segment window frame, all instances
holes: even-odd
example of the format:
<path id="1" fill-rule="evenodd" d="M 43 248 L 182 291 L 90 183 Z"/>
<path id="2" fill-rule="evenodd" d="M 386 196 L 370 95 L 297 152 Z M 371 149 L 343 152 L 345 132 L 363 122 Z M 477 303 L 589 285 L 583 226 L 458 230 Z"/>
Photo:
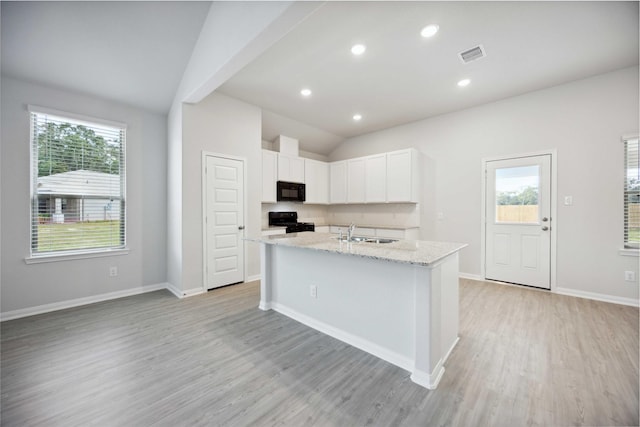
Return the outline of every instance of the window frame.
<path id="1" fill-rule="evenodd" d="M 636 243 L 629 243 L 629 195 L 630 191 L 627 186 L 628 180 L 628 147 L 629 141 L 635 140 L 639 150 L 640 148 L 639 134 L 628 134 L 630 135 L 625 135 L 620 139 L 623 143 L 623 152 L 624 162 L 623 171 L 624 175 L 623 194 L 623 248 L 621 251 L 626 255 L 631 254 L 640 253 L 640 244 Z M 635 189 L 632 193 L 636 193 Z"/>
<path id="2" fill-rule="evenodd" d="M 109 256 L 124 255 L 129 253 L 127 234 L 128 227 L 127 190 L 127 164 L 126 160 L 127 142 L 127 124 L 123 123 L 35 105 L 28 105 L 30 135 L 29 136 L 29 173 L 30 177 L 29 208 L 29 233 L 28 237 L 29 255 L 24 259 L 27 264 Z M 33 114 L 48 115 L 63 119 L 68 119 L 71 123 L 82 122 L 90 126 L 107 126 L 121 129 L 123 139 L 120 155 L 120 171 L 121 194 L 119 199 L 124 203 L 122 217 L 123 222 L 122 229 L 122 245 L 112 246 L 97 248 L 83 248 L 66 250 L 43 252 L 34 251 L 33 245 L 34 221 L 34 215 L 38 212 L 34 208 L 34 203 L 38 203 L 37 184 L 37 168 L 38 154 L 34 147 L 34 125 Z"/>

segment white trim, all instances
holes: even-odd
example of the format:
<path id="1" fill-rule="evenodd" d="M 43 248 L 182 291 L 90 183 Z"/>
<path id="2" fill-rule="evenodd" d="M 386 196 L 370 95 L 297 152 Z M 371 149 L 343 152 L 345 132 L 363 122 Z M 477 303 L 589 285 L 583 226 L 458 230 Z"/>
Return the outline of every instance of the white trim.
<path id="1" fill-rule="evenodd" d="M 242 237 L 244 254 L 243 259 L 243 282 L 247 281 L 248 250 L 244 238 L 246 237 L 248 229 L 248 213 L 247 168 L 248 162 L 246 158 L 242 157 L 206 151 L 201 151 L 201 195 L 202 215 L 201 219 L 202 223 L 202 251 L 203 255 L 202 264 L 202 292 L 207 292 L 207 250 L 206 227 L 206 172 L 206 158 L 210 156 L 238 161 L 241 161 L 243 165 L 243 192 L 244 196 L 243 215 L 244 228 Z"/>
<path id="2" fill-rule="evenodd" d="M 199 287 L 186 290 L 182 291 L 180 290 L 171 283 L 167 283 L 166 289 L 176 296 L 176 297 L 181 299 L 202 294 L 206 293 L 206 291 Z"/>
<path id="3" fill-rule="evenodd" d="M 127 129 L 127 124 L 122 122 L 113 121 L 94 117 L 80 114 L 63 111 L 35 105 L 28 105 L 27 108 L 29 113 L 34 113 L 47 114 L 60 117 L 61 118 L 67 118 L 85 122 L 88 124 L 99 124 L 119 128 Z"/>
<path id="4" fill-rule="evenodd" d="M 621 142 L 625 142 L 632 139 L 638 139 L 640 135 L 639 134 L 638 132 L 631 132 L 633 133 L 623 134 L 621 137 Z"/>
<path id="5" fill-rule="evenodd" d="M 276 302 L 270 302 L 271 309 L 272 309 L 307 326 L 362 350 L 388 362 L 392 364 L 400 367 L 410 372 L 414 371 L 414 361 L 402 355 L 357 336 L 300 313 L 281 304 Z M 259 307 L 265 311 L 268 308 Z"/>
<path id="6" fill-rule="evenodd" d="M 169 283 L 157 283 L 159 284 L 147 285 L 135 288 L 118 291 L 86 297 L 53 303 L 0 313 L 0 321 L 4 321 L 16 319 L 34 315 L 46 313 L 95 303 L 131 296 L 164 289 L 167 289 Z"/>
<path id="7" fill-rule="evenodd" d="M 456 339 L 443 358 L 438 361 L 432 373 L 428 373 L 414 368 L 410 378 L 413 382 L 426 388 L 431 389 L 436 389 L 445 371 L 444 365 L 451 353 L 458 343 L 460 338 L 456 336 Z"/>
<path id="8" fill-rule="evenodd" d="M 485 281 L 485 280 L 482 276 L 474 274 L 459 272 L 459 278 L 472 280 L 481 281 Z"/>
<path id="9" fill-rule="evenodd" d="M 605 294 L 596 293 L 561 287 L 557 287 L 551 291 L 552 293 L 562 295 L 599 301 L 636 307 L 640 307 L 640 300 L 638 299 L 614 296 Z M 466 278 L 483 282 L 497 284 L 505 286 L 517 287 L 517 288 L 540 292 L 549 292 L 549 290 L 533 287 L 524 287 L 520 285 L 485 279 L 474 279 L 471 277 L 464 277 Z"/>
<path id="10" fill-rule="evenodd" d="M 261 280 L 261 274 L 256 274 L 258 275 L 253 275 L 248 277 L 245 279 L 245 283 L 247 283 Z"/>
<path id="11" fill-rule="evenodd" d="M 481 276 L 485 281 L 486 275 L 486 189 L 486 172 L 487 162 L 515 159 L 546 155 L 550 156 L 551 171 L 551 181 L 550 185 L 551 189 L 550 202 L 551 223 L 550 246 L 550 290 L 554 291 L 557 286 L 557 231 L 558 226 L 557 209 L 557 166 L 558 162 L 557 157 L 557 149 L 550 149 L 541 151 L 525 153 L 514 155 L 507 155 L 492 157 L 486 157 L 481 159 L 481 247 Z"/>
<path id="12" fill-rule="evenodd" d="M 621 297 L 603 294 L 584 291 L 566 288 L 557 287 L 555 290 L 555 293 L 563 295 L 594 300 L 623 305 L 636 307 L 640 307 L 640 300 L 631 298 Z"/>
<path id="13" fill-rule="evenodd" d="M 618 254 L 622 256 L 640 257 L 640 249 L 623 248 L 618 251 Z"/>
<path id="14" fill-rule="evenodd" d="M 118 249 L 104 250 L 92 252 L 77 252 L 56 254 L 34 255 L 27 257 L 24 260 L 26 264 L 33 264 L 55 262 L 84 259 L 115 256 L 128 255 L 129 253 L 129 248 L 125 248 L 123 249 Z"/>

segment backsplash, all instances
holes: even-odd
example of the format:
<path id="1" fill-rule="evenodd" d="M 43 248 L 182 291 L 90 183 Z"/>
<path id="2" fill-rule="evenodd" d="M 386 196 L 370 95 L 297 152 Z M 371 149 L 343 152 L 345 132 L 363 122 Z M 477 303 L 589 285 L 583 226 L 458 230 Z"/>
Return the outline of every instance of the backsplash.
<path id="1" fill-rule="evenodd" d="M 373 204 L 351 205 L 310 205 L 298 203 L 279 202 L 275 204 L 262 204 L 262 228 L 268 228 L 268 211 L 297 211 L 299 222 L 312 222 L 317 225 L 348 224 L 352 222 L 356 224 L 380 226 L 401 227 L 420 227 L 420 213 L 419 204 Z"/>
<path id="2" fill-rule="evenodd" d="M 303 222 L 312 222 L 318 225 L 325 224 L 328 217 L 328 212 L 329 206 L 323 205 L 310 205 L 299 203 L 283 202 L 279 202 L 274 204 L 271 203 L 267 204 L 263 203 L 261 216 L 263 229 L 268 227 L 268 212 L 273 211 L 296 211 L 298 214 L 298 221 Z"/>
<path id="3" fill-rule="evenodd" d="M 380 226 L 411 227 L 420 227 L 420 213 L 419 204 L 394 204 L 373 204 L 351 205 L 333 205 L 329 207 L 327 220 L 329 224 L 348 224 L 352 222 L 356 224 Z"/>

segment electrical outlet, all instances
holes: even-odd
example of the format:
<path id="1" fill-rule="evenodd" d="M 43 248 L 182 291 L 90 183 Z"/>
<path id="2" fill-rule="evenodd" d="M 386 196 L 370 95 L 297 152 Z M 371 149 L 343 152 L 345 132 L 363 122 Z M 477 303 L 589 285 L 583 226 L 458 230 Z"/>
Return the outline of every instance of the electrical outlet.
<path id="1" fill-rule="evenodd" d="M 310 285 L 310 296 L 313 298 L 317 298 L 317 286 L 315 285 Z"/>
<path id="2" fill-rule="evenodd" d="M 625 281 L 629 281 L 634 282 L 635 280 L 635 272 L 633 271 L 625 271 Z"/>
<path id="3" fill-rule="evenodd" d="M 112 277 L 116 277 L 118 275 L 118 271 L 117 267 L 113 266 L 109 268 L 109 276 Z"/>

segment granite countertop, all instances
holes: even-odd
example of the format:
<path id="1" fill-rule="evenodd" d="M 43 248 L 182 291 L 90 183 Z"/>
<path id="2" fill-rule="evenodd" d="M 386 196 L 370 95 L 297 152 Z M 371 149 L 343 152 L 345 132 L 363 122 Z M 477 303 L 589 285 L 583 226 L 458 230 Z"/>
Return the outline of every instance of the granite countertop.
<path id="1" fill-rule="evenodd" d="M 382 244 L 363 242 L 341 242 L 331 233 L 293 233 L 276 236 L 265 236 L 261 238 L 249 238 L 245 240 L 267 244 L 292 247 L 364 257 L 402 263 L 429 266 L 437 262 L 467 246 L 465 243 L 442 242 L 413 240 L 399 240 L 395 242 Z"/>
<path id="2" fill-rule="evenodd" d="M 379 225 L 363 224 L 356 223 L 356 233 L 358 228 L 369 228 L 382 229 L 405 230 L 409 229 L 420 228 L 417 226 L 396 226 L 390 225 L 392 226 L 382 225 L 384 226 Z M 330 223 L 332 224 L 327 224 L 328 226 L 343 227 L 349 227 L 349 224 Z"/>

